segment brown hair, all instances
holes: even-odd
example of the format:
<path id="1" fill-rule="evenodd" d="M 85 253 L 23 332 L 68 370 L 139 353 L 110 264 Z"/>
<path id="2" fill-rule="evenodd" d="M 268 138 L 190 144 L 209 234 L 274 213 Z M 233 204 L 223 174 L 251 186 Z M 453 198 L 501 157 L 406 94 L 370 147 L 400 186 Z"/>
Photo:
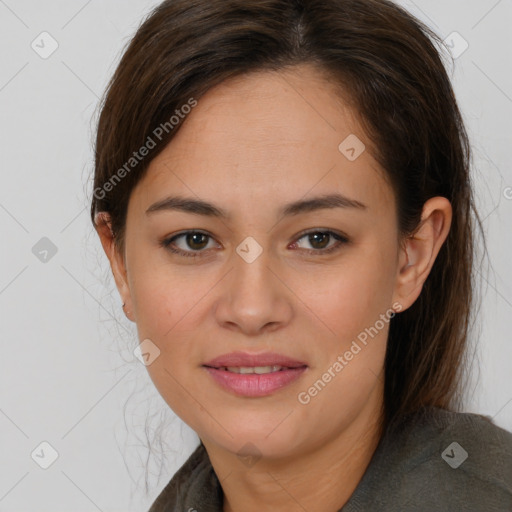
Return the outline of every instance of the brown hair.
<path id="1" fill-rule="evenodd" d="M 470 148 L 463 121 L 439 51 L 442 41 L 428 27 L 388 0 L 167 0 L 157 7 L 141 25 L 123 55 L 106 91 L 97 130 L 94 185 L 91 213 L 93 224 L 96 212 L 109 212 L 117 249 L 124 254 L 124 231 L 129 195 L 152 161 L 180 129 L 182 116 L 175 126 L 168 119 L 177 117 L 184 105 L 200 99 L 205 92 L 228 78 L 260 70 L 276 70 L 302 63 L 315 64 L 347 93 L 367 133 L 377 149 L 376 157 L 395 190 L 401 240 L 413 234 L 419 223 L 423 205 L 431 196 L 444 196 L 453 204 L 452 227 L 418 298 L 410 308 L 391 319 L 385 366 L 384 419 L 386 423 L 429 405 L 448 409 L 458 407 L 465 350 L 473 298 L 473 254 L 475 218 L 482 225 L 474 206 L 470 181 Z M 135 151 L 146 144 L 150 136 L 155 147 L 129 170 L 126 165 Z M 156 127 L 166 126 L 158 138 L 154 136 Z"/>

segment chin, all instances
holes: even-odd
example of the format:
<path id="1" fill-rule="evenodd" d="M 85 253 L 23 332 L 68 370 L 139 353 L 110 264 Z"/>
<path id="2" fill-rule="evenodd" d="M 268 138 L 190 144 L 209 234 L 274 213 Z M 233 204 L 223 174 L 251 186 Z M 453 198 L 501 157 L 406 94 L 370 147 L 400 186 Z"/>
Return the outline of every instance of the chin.
<path id="1" fill-rule="evenodd" d="M 254 424 L 250 425 L 245 424 L 230 423 L 229 433 L 233 436 L 232 437 L 224 431 L 218 432 L 216 436 L 209 435 L 199 437 L 207 439 L 242 458 L 245 457 L 265 458 L 270 459 L 281 458 L 292 455 L 297 448 L 298 444 L 297 436 L 288 429 L 277 427 L 280 420 L 272 424 L 266 423 L 260 423 L 259 428 Z"/>

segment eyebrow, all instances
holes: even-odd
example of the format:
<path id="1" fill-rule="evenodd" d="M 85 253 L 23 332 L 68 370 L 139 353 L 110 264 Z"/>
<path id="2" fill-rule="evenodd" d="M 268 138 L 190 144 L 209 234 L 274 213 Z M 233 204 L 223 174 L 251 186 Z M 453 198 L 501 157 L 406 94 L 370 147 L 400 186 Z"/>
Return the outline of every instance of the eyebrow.
<path id="1" fill-rule="evenodd" d="M 323 209 L 342 208 L 352 208 L 362 210 L 368 209 L 366 205 L 357 200 L 336 193 L 323 195 L 304 200 L 299 200 L 285 205 L 279 210 L 280 216 L 291 216 Z M 230 214 L 225 210 L 211 203 L 193 198 L 178 196 L 170 196 L 151 205 L 146 211 L 147 215 L 157 212 L 173 210 L 199 215 L 226 219 L 230 219 Z"/>

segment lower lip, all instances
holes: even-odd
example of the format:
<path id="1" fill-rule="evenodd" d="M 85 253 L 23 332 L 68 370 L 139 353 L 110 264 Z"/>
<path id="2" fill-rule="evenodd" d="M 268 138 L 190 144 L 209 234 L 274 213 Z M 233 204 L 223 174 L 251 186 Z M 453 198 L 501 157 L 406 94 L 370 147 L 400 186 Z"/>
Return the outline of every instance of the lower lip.
<path id="1" fill-rule="evenodd" d="M 295 381 L 303 374 L 307 367 L 303 367 L 283 370 L 262 374 L 241 374 L 210 367 L 204 367 L 217 383 L 221 385 L 224 389 L 231 391 L 240 396 L 255 397 L 265 396 L 285 387 Z"/>

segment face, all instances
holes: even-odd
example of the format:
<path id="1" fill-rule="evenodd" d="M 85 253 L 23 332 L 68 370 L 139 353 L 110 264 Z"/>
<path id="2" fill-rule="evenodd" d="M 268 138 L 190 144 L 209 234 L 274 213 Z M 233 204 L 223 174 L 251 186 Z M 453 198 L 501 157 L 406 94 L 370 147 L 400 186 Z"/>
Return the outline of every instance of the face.
<path id="1" fill-rule="evenodd" d="M 165 402 L 204 440 L 234 453 L 250 442 L 265 456 L 286 456 L 333 439 L 364 415 L 375 416 L 382 402 L 383 367 L 390 316 L 408 305 L 398 301 L 397 278 L 400 262 L 394 194 L 370 150 L 370 144 L 352 111 L 341 102 L 339 93 L 312 67 L 305 66 L 276 73 L 262 72 L 240 77 L 216 87 L 199 100 L 170 144 L 152 162 L 145 177 L 132 192 L 127 213 L 125 252 L 126 283 L 123 292 L 141 341 L 147 339 L 161 352 L 146 368 Z M 285 366 L 266 374 L 239 374 L 240 366 Z M 248 356 L 270 355 L 270 359 L 225 359 L 233 351 Z M 191 202 L 166 201 L 171 195 Z M 339 194 L 327 202 L 312 200 Z M 214 206 L 194 205 L 191 201 L 201 201 Z M 259 373 L 277 368 L 260 368 Z"/>

